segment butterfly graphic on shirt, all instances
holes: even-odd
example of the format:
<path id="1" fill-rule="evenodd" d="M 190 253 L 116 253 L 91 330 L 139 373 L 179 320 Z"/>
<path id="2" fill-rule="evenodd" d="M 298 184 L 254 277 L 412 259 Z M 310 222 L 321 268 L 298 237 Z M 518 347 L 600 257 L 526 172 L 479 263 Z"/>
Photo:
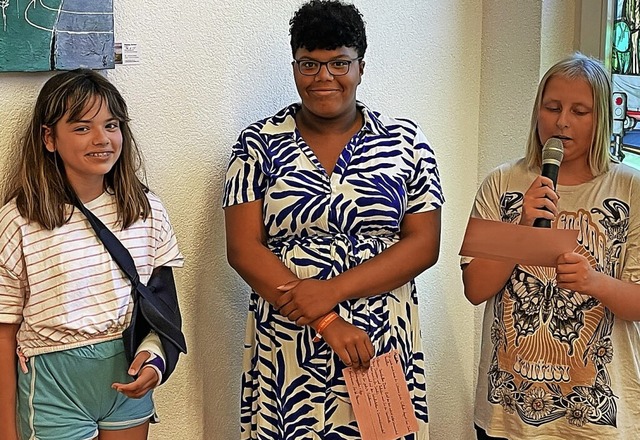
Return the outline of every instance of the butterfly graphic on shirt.
<path id="1" fill-rule="evenodd" d="M 571 389 L 574 391 L 566 396 L 567 400 L 574 403 L 586 403 L 593 409 L 589 417 L 591 423 L 599 425 L 607 425 L 616 426 L 617 403 L 615 401 L 618 397 L 613 393 L 605 370 L 599 368 L 594 382 L 592 386 L 575 386 Z M 550 385 L 551 389 L 556 385 Z"/>
<path id="2" fill-rule="evenodd" d="M 584 312 L 591 309 L 600 303 L 592 297 L 583 295 L 576 292 L 558 287 L 556 283 L 555 276 L 541 279 L 522 266 L 516 266 L 514 273 L 505 287 L 513 303 L 512 313 L 514 330 L 516 331 L 515 346 L 519 345 L 521 338 L 534 334 L 542 327 L 546 327 L 554 339 L 568 346 L 567 354 L 571 357 L 574 353 L 574 342 L 579 338 L 581 330 L 584 326 Z"/>
<path id="3" fill-rule="evenodd" d="M 596 381 L 593 386 L 574 386 L 573 389 L 576 394 L 581 397 L 594 407 L 598 407 L 615 396 L 610 386 L 603 382 L 600 375 L 596 376 Z"/>

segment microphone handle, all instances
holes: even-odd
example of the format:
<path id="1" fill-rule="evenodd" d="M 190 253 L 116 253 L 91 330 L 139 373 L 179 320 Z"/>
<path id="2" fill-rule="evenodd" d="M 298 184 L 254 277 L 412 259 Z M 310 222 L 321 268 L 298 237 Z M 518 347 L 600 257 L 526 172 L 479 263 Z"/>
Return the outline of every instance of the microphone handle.
<path id="1" fill-rule="evenodd" d="M 542 176 L 547 177 L 551 179 L 555 188 L 557 182 L 559 167 L 557 164 L 547 163 L 542 165 Z M 551 228 L 551 220 L 544 218 L 535 218 L 533 225 L 534 227 Z"/>
<path id="2" fill-rule="evenodd" d="M 551 220 L 544 218 L 537 218 L 534 220 L 533 227 L 551 228 Z"/>
<path id="3" fill-rule="evenodd" d="M 542 165 L 541 175 L 550 179 L 553 183 L 553 184 L 554 189 L 557 183 L 557 182 L 559 170 L 559 166 L 557 164 L 551 163 L 547 163 Z"/>

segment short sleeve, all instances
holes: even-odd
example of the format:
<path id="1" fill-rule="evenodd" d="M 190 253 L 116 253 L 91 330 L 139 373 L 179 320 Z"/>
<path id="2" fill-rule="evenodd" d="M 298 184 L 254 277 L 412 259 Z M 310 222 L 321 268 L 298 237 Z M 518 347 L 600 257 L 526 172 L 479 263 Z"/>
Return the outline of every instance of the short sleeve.
<path id="1" fill-rule="evenodd" d="M 408 203 L 407 208 L 407 213 L 411 214 L 433 210 L 443 206 L 444 200 L 440 177 L 434 152 L 421 129 L 417 127 L 413 145 L 414 172 L 407 184 Z"/>
<path id="2" fill-rule="evenodd" d="M 486 177 L 480 186 L 476 194 L 471 211 L 470 217 L 496 221 L 500 221 L 499 195 L 500 187 L 500 170 L 496 169 Z M 471 262 L 474 257 L 461 256 L 460 265 L 463 266 Z"/>
<path id="3" fill-rule="evenodd" d="M 627 281 L 636 284 L 640 284 L 640 255 L 638 255 L 638 250 L 639 246 L 636 244 L 632 244 L 627 250 L 627 255 L 626 259 L 625 264 L 622 271 L 621 278 L 622 281 Z"/>
<path id="4" fill-rule="evenodd" d="M 175 267 L 182 267 L 184 263 L 184 257 L 180 252 L 178 246 L 177 239 L 172 226 L 167 212 L 162 204 L 158 202 L 160 212 L 159 223 L 159 232 L 157 236 L 157 244 L 155 258 L 154 267 L 166 266 Z"/>
<path id="5" fill-rule="evenodd" d="M 264 197 L 266 190 L 266 182 L 265 175 L 262 171 L 263 156 L 261 147 L 262 143 L 260 136 L 255 127 L 249 127 L 241 133 L 237 141 L 233 147 L 226 174 L 223 201 L 223 207 L 244 203 L 260 199 Z"/>
<path id="6" fill-rule="evenodd" d="M 21 229 L 12 218 L 12 213 L 4 209 L 0 213 L 0 258 L 0 323 L 11 324 L 17 324 L 22 321 L 23 311 L 25 300 L 27 293 L 27 284 L 25 280 L 24 261 L 21 249 Z"/>
<path id="7" fill-rule="evenodd" d="M 19 324 L 22 320 L 22 311 L 24 306 L 25 296 L 25 292 L 24 283 L 12 273 L 0 264 L 0 323 L 11 324 Z"/>
<path id="8" fill-rule="evenodd" d="M 634 206 L 630 206 L 629 225 L 626 241 L 626 249 L 620 276 L 621 280 L 637 284 L 640 284 L 640 211 Z M 640 179 L 635 171 L 630 185 L 631 191 L 629 198 L 631 204 L 640 194 Z"/>
<path id="9" fill-rule="evenodd" d="M 497 221 L 501 221 L 499 201 L 500 183 L 500 169 L 496 169 L 486 177 L 478 189 L 471 212 L 471 217 Z"/>

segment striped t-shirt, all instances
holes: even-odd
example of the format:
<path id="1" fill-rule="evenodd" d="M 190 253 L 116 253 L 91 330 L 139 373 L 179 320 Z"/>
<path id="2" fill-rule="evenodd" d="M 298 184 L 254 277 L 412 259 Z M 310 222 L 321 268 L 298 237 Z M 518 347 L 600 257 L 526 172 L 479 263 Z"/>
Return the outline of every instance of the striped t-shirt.
<path id="1" fill-rule="evenodd" d="M 14 201 L 0 208 L 0 323 L 21 324 L 17 338 L 22 351 L 27 357 L 119 338 L 130 321 L 132 307 L 130 282 L 118 267 L 82 213 L 75 209 L 71 218 L 66 224 L 51 231 L 34 222 L 30 223 L 20 215 Z M 124 231 L 118 228 L 115 198 L 106 192 L 86 205 L 118 238 L 129 251 L 134 259 L 142 282 L 146 283 L 155 267 L 164 266 L 182 267 L 183 259 L 167 214 L 160 200 L 154 194 L 148 193 L 152 213 L 145 221 L 139 220 Z"/>

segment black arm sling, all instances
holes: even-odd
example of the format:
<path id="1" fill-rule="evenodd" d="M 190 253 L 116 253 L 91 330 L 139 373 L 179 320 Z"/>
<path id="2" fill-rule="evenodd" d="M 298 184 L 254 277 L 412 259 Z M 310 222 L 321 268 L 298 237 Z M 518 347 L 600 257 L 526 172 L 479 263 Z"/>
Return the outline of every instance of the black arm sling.
<path id="1" fill-rule="evenodd" d="M 123 333 L 125 352 L 128 362 L 132 363 L 136 351 L 142 341 L 152 329 L 159 337 L 165 354 L 165 369 L 162 379 L 163 384 L 175 369 L 180 353 L 186 354 L 187 350 L 185 338 L 181 330 L 182 323 L 175 284 L 171 267 L 163 266 L 155 268 L 147 284 L 141 283 L 134 261 L 129 252 L 113 233 L 90 211 L 78 200 L 75 205 L 86 217 L 105 247 L 121 270 L 131 282 L 134 305 L 130 325 Z"/>

